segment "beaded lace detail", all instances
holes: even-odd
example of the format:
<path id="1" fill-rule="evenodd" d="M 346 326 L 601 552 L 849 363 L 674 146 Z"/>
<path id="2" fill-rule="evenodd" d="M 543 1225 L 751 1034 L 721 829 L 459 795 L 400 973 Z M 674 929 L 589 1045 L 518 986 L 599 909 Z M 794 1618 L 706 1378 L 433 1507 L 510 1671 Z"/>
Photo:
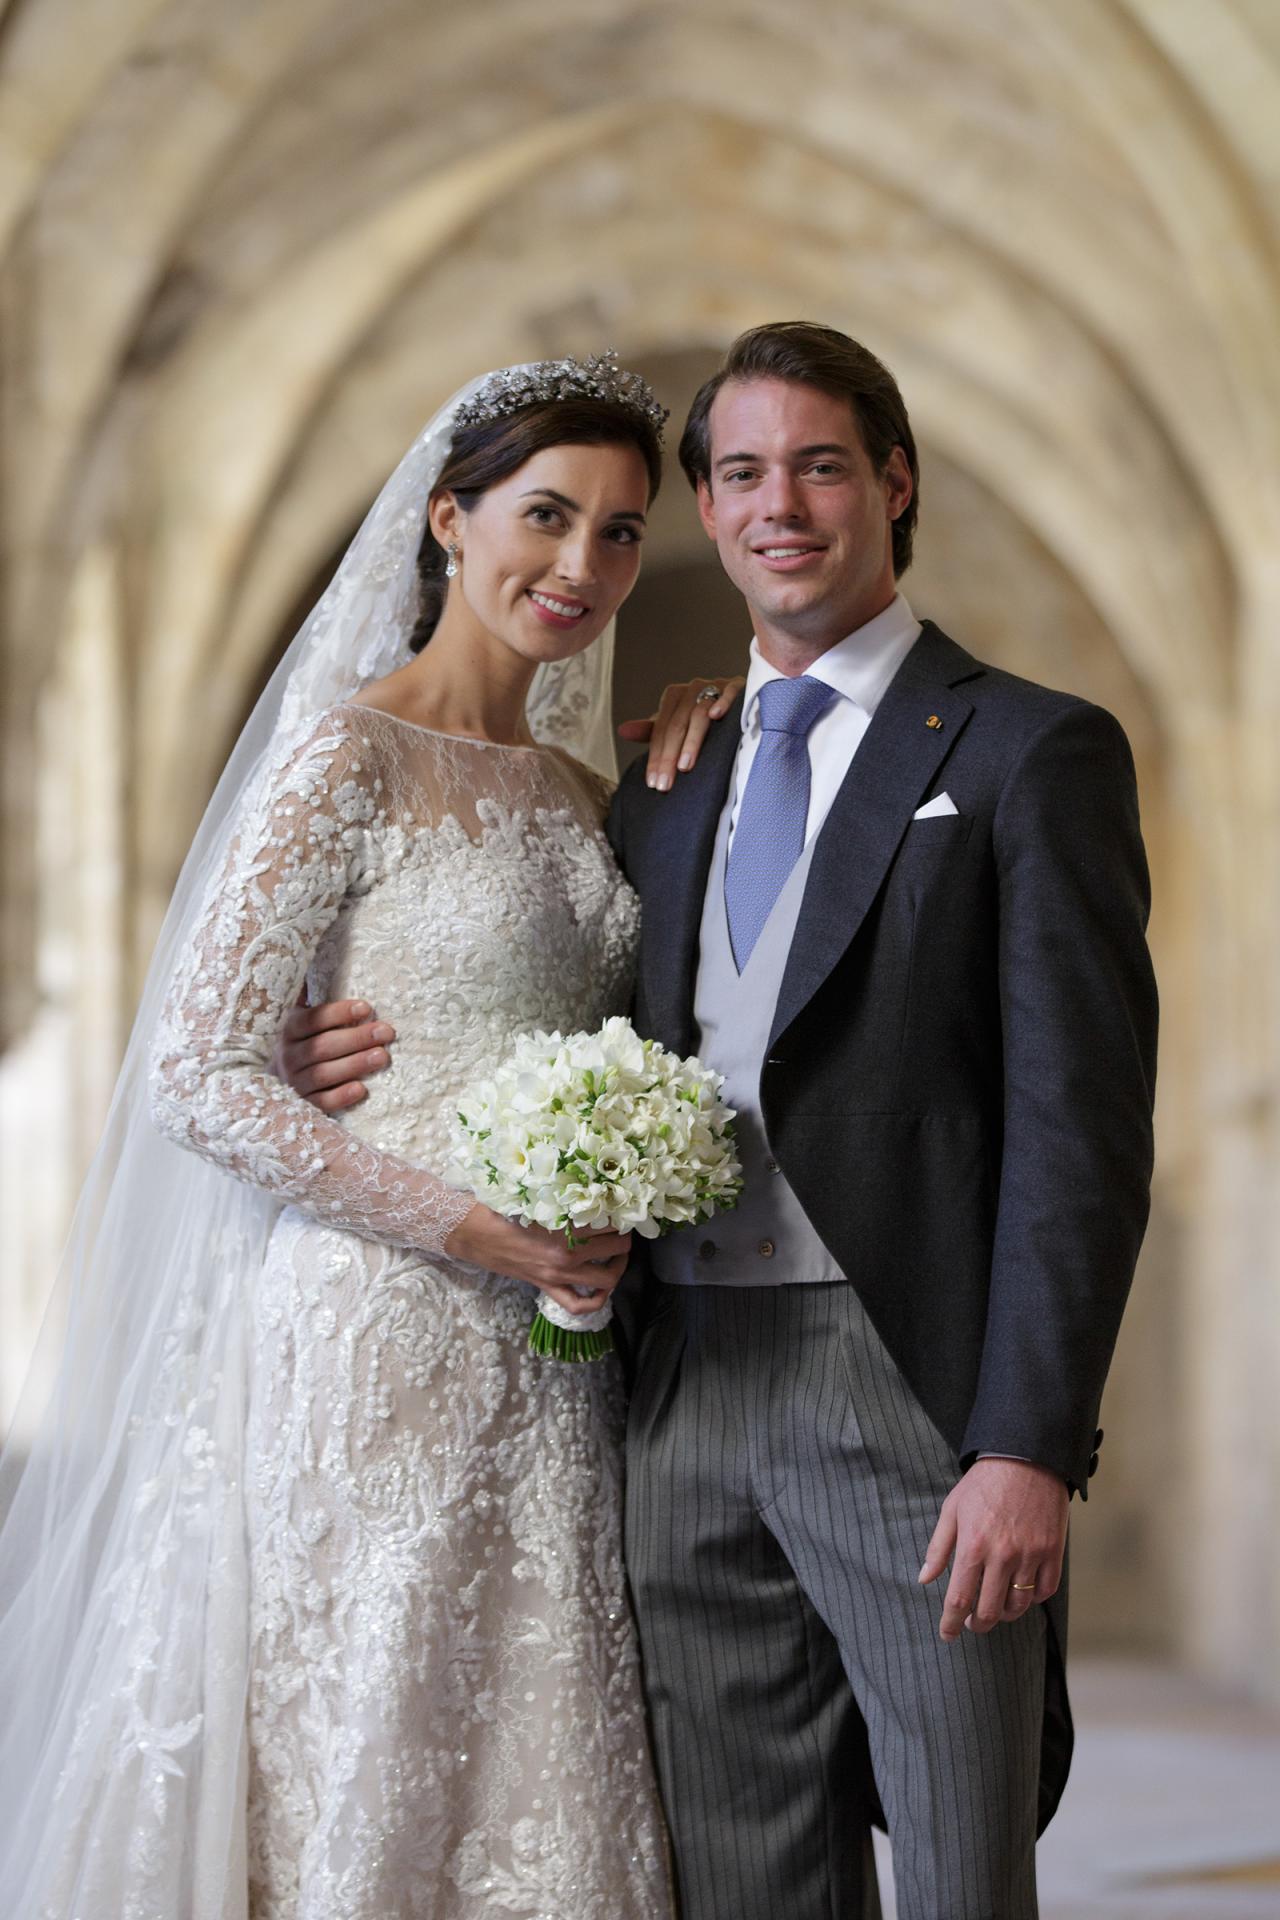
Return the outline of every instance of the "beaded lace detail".
<path id="1" fill-rule="evenodd" d="M 428 1170 L 446 1160 L 444 1123 L 457 1093 L 477 1071 L 497 1062 L 513 1034 L 536 1025 L 588 1025 L 624 1003 L 634 943 L 637 906 L 619 879 L 592 813 L 599 778 L 539 749 L 503 748 L 413 727 L 375 709 L 349 705 L 331 711 L 292 749 L 239 837 L 195 945 L 178 977 L 153 1054 L 153 1116 L 168 1135 L 328 1223 L 434 1253 L 473 1203 Z M 272 1076 L 269 1065 L 278 1031 L 305 978 L 315 999 L 359 991 L 400 1034 L 394 1075 L 371 1083 L 371 1101 L 340 1121 L 321 1114 Z"/>
<path id="2" fill-rule="evenodd" d="M 261 1272 L 253 1275 L 251 1388 L 245 1468 L 251 1575 L 249 1881 L 256 1920 L 477 1920 L 484 1914 L 565 1920 L 667 1920 L 667 1877 L 620 1555 L 621 1392 L 614 1363 L 559 1367 L 527 1353 L 533 1289 L 444 1258 L 441 1244 L 472 1202 L 438 1178 L 455 1094 L 531 1027 L 590 1028 L 627 1004 L 639 911 L 602 838 L 600 784 L 555 750 L 502 748 L 443 736 L 354 703 L 333 709 L 291 744 L 249 815 L 170 998 L 152 1060 L 152 1110 L 165 1133 L 285 1201 Z M 368 1101 L 338 1120 L 321 1116 L 269 1073 L 277 1030 L 305 978 L 313 998 L 364 997 L 398 1030 L 392 1070 L 370 1080 Z"/>

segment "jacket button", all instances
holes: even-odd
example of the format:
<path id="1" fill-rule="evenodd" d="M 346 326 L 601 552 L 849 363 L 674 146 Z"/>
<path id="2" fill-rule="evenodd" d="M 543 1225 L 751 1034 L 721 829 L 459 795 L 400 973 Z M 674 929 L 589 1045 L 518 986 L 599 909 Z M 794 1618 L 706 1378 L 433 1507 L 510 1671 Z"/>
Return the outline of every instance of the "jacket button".
<path id="1" fill-rule="evenodd" d="M 1099 1462 L 1099 1458 L 1096 1451 L 1090 1455 L 1088 1466 L 1088 1473 L 1089 1477 L 1093 1477 L 1097 1470 Z"/>
<path id="2" fill-rule="evenodd" d="M 1104 1436 L 1104 1431 L 1100 1428 L 1095 1431 L 1093 1444 L 1095 1449 L 1101 1446 Z"/>
<path id="3" fill-rule="evenodd" d="M 717 1250 L 715 1242 L 709 1239 L 700 1243 L 698 1250 L 700 1257 L 704 1260 L 710 1260 L 714 1257 Z"/>
<path id="4" fill-rule="evenodd" d="M 759 1241 L 758 1247 L 758 1251 L 761 1256 L 765 1258 L 770 1258 L 774 1255 L 775 1249 L 774 1243 L 767 1239 Z"/>

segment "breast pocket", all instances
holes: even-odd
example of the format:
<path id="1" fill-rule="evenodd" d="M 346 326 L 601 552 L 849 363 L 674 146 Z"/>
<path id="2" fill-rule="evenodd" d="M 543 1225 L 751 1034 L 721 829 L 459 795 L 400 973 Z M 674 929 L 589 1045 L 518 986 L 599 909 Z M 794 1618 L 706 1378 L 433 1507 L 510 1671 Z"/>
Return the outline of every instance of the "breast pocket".
<path id="1" fill-rule="evenodd" d="M 925 858 L 959 851 L 967 842 L 973 823 L 972 815 L 957 813 L 914 819 L 910 822 L 900 844 L 899 859 Z"/>
<path id="2" fill-rule="evenodd" d="M 893 863 L 891 884 L 903 890 L 914 903 L 940 891 L 945 893 L 948 877 L 957 875 L 966 864 L 965 853 L 973 823 L 972 816 L 955 814 L 910 821 Z"/>

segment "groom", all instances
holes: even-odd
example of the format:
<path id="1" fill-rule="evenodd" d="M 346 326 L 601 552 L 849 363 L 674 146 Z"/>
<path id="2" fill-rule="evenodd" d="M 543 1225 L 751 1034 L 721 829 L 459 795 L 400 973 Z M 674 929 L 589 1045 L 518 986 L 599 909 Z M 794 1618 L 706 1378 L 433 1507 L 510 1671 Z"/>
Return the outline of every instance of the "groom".
<path id="1" fill-rule="evenodd" d="M 633 766 L 616 795 L 609 832 L 645 908 L 636 1014 L 640 1030 L 721 1070 L 739 1117 L 746 1186 L 738 1211 L 654 1245 L 632 1308 L 637 1333 L 628 1454 L 628 1557 L 684 1920 L 865 1920 L 877 1910 L 865 1868 L 870 1819 L 888 1818 L 901 1920 L 1035 1920 L 1034 1840 L 1060 1798 L 1072 1743 L 1064 1677 L 1066 1508 L 1096 1467 L 1098 1403 L 1147 1215 L 1156 1004 L 1145 939 L 1147 884 L 1131 758 L 1119 725 L 1100 709 L 986 667 L 910 609 L 895 583 L 910 561 L 918 482 L 914 441 L 896 382 L 867 350 L 837 331 L 796 322 L 751 330 L 696 397 L 679 451 L 704 523 L 754 622 L 749 677 L 732 724 L 712 730 L 694 772 L 666 792 Z"/>

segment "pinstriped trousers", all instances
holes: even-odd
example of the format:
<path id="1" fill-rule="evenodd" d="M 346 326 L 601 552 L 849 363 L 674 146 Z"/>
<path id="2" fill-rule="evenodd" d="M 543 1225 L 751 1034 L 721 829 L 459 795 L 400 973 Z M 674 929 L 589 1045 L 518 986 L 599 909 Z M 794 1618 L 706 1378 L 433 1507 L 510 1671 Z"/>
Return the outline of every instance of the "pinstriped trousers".
<path id="1" fill-rule="evenodd" d="M 868 1761 L 890 1830 L 900 1920 L 1036 1920 L 1034 1853 L 1045 1650 L 1043 1610 L 948 1646 L 938 1638 L 944 1581 L 922 1590 L 916 1579 L 943 1499 L 959 1476 L 959 1463 L 910 1392 L 848 1284 L 758 1288 L 663 1286 L 639 1349 L 629 1422 L 626 1554 L 642 1646 L 659 1781 L 672 1837 L 682 1920 L 872 1920 L 880 1912 L 870 1860 Z"/>

